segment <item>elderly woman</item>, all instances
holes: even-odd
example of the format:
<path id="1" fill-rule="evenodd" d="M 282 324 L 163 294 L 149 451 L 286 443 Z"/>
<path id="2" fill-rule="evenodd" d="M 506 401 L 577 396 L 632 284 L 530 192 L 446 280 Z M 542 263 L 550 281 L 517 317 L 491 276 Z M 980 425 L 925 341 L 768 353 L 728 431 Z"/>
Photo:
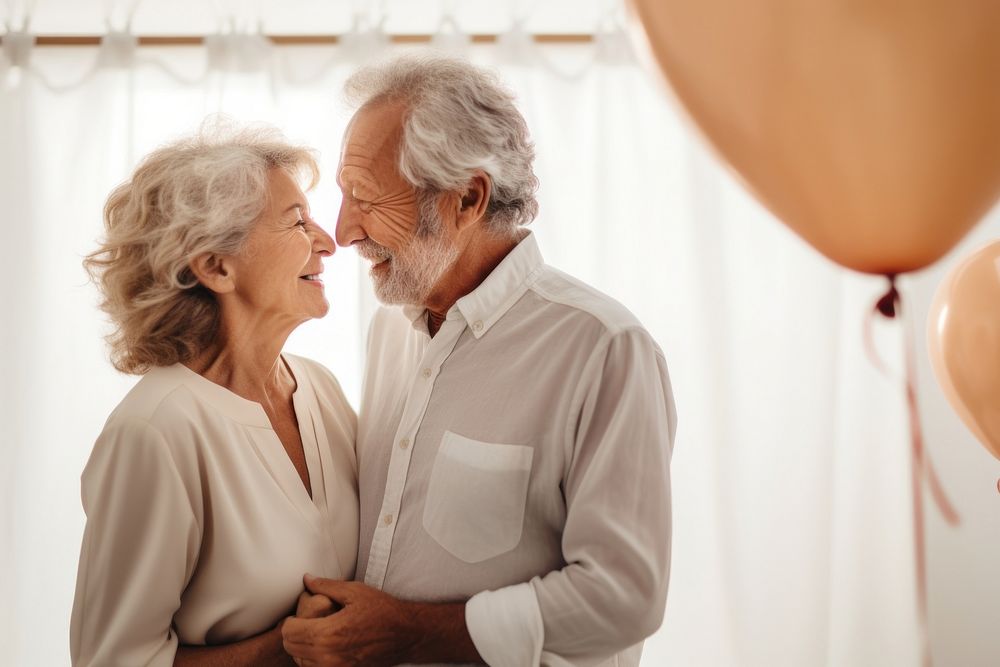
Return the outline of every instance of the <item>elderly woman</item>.
<path id="1" fill-rule="evenodd" d="M 105 207 L 106 242 L 85 261 L 99 285 L 116 331 L 109 337 L 114 367 L 143 377 L 111 414 L 82 476 L 82 498 L 87 517 L 72 618 L 71 653 L 76 665 L 290 664 L 281 646 L 280 621 L 295 610 L 304 572 L 349 580 L 355 571 L 358 524 L 355 442 L 356 417 L 333 376 L 317 362 L 281 353 L 287 337 L 298 326 L 329 311 L 322 280 L 323 260 L 334 253 L 335 242 L 311 217 L 299 180 L 315 184 L 318 168 L 309 150 L 289 145 L 273 130 L 245 130 L 223 136 L 199 137 L 163 147 L 146 157 L 130 180 L 113 191 Z"/>

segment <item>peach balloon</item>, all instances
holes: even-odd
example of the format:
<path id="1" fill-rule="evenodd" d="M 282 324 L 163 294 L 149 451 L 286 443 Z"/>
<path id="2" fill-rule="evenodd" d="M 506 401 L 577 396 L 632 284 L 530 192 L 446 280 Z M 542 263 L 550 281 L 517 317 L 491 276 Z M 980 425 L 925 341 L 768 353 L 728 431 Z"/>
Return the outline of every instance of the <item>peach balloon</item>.
<path id="1" fill-rule="evenodd" d="M 859 272 L 896 274 L 921 268 L 939 259 L 963 237 L 997 198 L 1000 180 L 1000 0 L 631 0 L 655 57 L 682 104 L 713 145 L 741 176 L 751 191 L 787 225 L 831 260 Z"/>
<path id="2" fill-rule="evenodd" d="M 994 456 L 1000 459 L 1000 241 L 990 244 L 969 256 L 948 273 L 935 295 L 928 319 L 928 345 L 933 367 L 939 383 L 953 407 L 973 433 Z"/>

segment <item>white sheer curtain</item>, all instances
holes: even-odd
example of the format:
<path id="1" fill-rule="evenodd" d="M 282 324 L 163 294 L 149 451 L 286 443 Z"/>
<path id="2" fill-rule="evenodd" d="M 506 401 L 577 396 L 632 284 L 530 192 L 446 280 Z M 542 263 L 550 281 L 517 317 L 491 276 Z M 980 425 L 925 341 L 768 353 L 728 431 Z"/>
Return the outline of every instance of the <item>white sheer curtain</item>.
<path id="1" fill-rule="evenodd" d="M 518 94 L 537 144 L 541 215 L 533 226 L 549 262 L 607 291 L 633 309 L 661 343 L 670 364 L 680 419 L 674 459 L 674 547 L 671 589 L 664 626 L 645 649 L 644 665 L 915 665 L 919 663 L 906 412 L 900 383 L 876 370 L 865 356 L 861 326 L 885 281 L 844 272 L 825 261 L 754 203 L 693 135 L 655 80 L 632 62 L 615 32 L 588 46 L 529 45 L 511 32 L 500 44 L 467 47 L 469 58 L 497 68 Z M 0 59 L 0 443 L 0 665 L 67 665 L 68 626 L 83 519 L 78 476 L 107 414 L 134 381 L 111 370 L 100 338 L 106 329 L 79 261 L 100 233 L 103 198 L 151 147 L 197 127 L 206 114 L 222 111 L 241 121 L 266 121 L 321 151 L 325 178 L 310 197 L 317 220 L 332 230 L 340 200 L 332 176 L 347 112 L 338 98 L 342 79 L 378 45 L 267 48 L 250 42 L 222 44 L 211 60 L 204 47 L 141 48 L 133 61 L 102 56 L 97 48 L 35 48 L 27 70 Z M 991 575 L 1000 559 L 1000 501 L 993 486 L 1000 468 L 961 428 L 933 384 L 923 351 L 922 318 L 945 263 L 904 284 L 908 321 L 917 334 L 922 400 L 931 453 L 965 523 L 953 532 L 928 510 L 932 639 L 938 664 L 988 665 L 1000 654 L 1000 640 L 993 627 L 1000 613 L 1000 578 Z M 340 250 L 327 264 L 331 315 L 296 332 L 288 347 L 329 365 L 355 401 L 360 391 L 361 340 L 373 302 L 363 267 L 351 251 Z M 903 336 L 899 324 L 875 324 L 875 345 L 894 373 L 902 373 Z M 951 259 L 1000 229 L 995 215 Z"/>

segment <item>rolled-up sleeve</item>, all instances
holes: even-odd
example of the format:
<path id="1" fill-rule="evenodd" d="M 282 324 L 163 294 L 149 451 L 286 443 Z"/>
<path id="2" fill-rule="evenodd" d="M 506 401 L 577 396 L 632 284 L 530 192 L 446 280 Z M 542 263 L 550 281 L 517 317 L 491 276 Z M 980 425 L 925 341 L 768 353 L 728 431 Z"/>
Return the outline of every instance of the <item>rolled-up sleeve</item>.
<path id="1" fill-rule="evenodd" d="M 201 535 L 186 489 L 170 452 L 158 430 L 139 419 L 121 419 L 109 424 L 98 440 L 82 478 L 82 500 L 87 519 L 82 546 L 71 624 L 71 653 L 73 665 L 172 665 L 178 641 L 170 626 L 196 562 Z"/>
<path id="2" fill-rule="evenodd" d="M 661 351 L 645 330 L 634 328 L 607 335 L 588 361 L 577 394 L 578 409 L 567 427 L 571 453 L 564 485 L 567 513 L 562 542 L 565 567 L 529 582 L 475 595 L 466 606 L 468 631 L 485 661 L 491 665 L 559 664 L 594 665 L 650 636 L 663 621 L 669 573 L 671 522 L 669 465 L 676 426 L 676 413 L 667 368 Z"/>

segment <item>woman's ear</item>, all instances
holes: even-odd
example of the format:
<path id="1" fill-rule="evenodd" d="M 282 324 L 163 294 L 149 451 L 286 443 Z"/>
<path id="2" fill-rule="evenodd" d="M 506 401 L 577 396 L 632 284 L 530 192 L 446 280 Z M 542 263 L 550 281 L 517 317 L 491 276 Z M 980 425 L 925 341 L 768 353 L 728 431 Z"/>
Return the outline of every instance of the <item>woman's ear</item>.
<path id="1" fill-rule="evenodd" d="M 233 291 L 235 287 L 233 279 L 233 268 L 227 257 L 213 253 L 204 253 L 197 256 L 190 261 L 189 266 L 200 284 L 215 293 L 225 293 Z"/>
<path id="2" fill-rule="evenodd" d="M 461 229 L 477 223 L 485 218 L 492 191 L 492 181 L 488 174 L 478 169 L 468 183 L 465 191 L 461 196 L 456 224 Z"/>

